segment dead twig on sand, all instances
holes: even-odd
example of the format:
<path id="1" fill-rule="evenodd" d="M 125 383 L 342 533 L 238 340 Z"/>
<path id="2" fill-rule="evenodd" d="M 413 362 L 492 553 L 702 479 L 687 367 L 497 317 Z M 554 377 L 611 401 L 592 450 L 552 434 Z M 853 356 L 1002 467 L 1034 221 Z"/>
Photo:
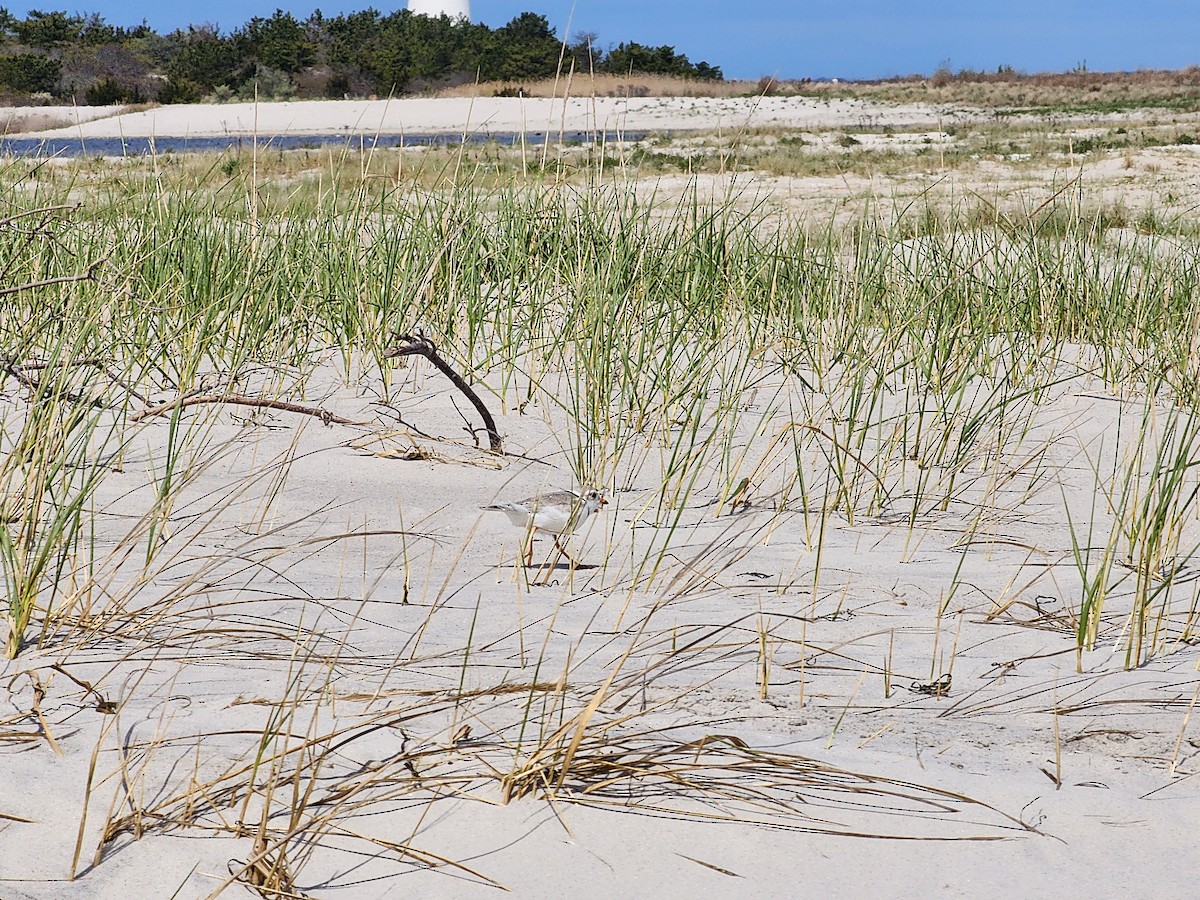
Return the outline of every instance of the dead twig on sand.
<path id="1" fill-rule="evenodd" d="M 0 375 L 9 375 L 25 388 L 35 393 L 42 389 L 42 380 L 36 373 L 52 369 L 56 370 L 81 367 L 91 367 L 97 370 L 112 383 L 123 389 L 131 396 L 144 403 L 148 402 L 137 390 L 106 368 L 109 361 L 101 358 L 91 358 L 61 362 L 41 362 L 19 363 L 12 357 L 0 357 Z M 75 391 L 68 391 L 62 395 L 67 400 L 74 403 L 86 403 L 95 408 L 103 408 L 104 404 L 97 400 L 87 398 Z"/>
<path id="2" fill-rule="evenodd" d="M 28 290 L 36 289 L 53 285 L 75 283 L 85 281 L 94 280 L 95 273 L 106 260 L 100 259 L 89 264 L 84 272 L 71 275 L 50 278 L 7 287 L 0 287 L 0 297 L 6 296 Z"/>
<path id="3" fill-rule="evenodd" d="M 326 409 L 283 401 L 237 395 L 184 394 L 169 401 L 139 412 L 130 417 L 130 421 L 137 422 L 150 417 L 164 414 L 177 408 L 203 404 L 228 404 L 271 409 L 313 416 L 319 418 L 325 424 L 357 425 L 361 423 L 335 415 Z"/>
<path id="4" fill-rule="evenodd" d="M 0 374 L 11 376 L 22 386 L 35 395 L 42 389 L 42 384 L 40 379 L 26 373 L 21 366 L 6 359 L 0 359 Z M 82 404 L 95 408 L 103 408 L 103 404 L 96 400 L 89 399 L 77 391 L 66 390 L 61 393 L 61 398 L 71 403 Z"/>
<path id="5" fill-rule="evenodd" d="M 439 355 L 433 342 L 418 327 L 413 334 L 399 334 L 396 338 L 399 343 L 384 354 L 389 359 L 412 355 L 420 355 L 425 357 L 437 368 L 469 399 L 481 416 L 489 438 L 491 452 L 503 455 L 503 441 L 497 429 L 493 418 L 484 403 L 462 377 Z"/>

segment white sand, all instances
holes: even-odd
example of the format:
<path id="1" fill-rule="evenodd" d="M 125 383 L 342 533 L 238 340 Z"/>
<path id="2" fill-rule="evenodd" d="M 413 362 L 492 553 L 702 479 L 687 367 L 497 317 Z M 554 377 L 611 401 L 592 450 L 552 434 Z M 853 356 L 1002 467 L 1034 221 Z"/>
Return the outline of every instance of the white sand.
<path id="1" fill-rule="evenodd" d="M 370 400 L 379 376 L 365 369 L 345 387 L 330 363 L 309 383 L 309 399 L 365 425 L 324 427 L 310 417 L 219 411 L 214 439 L 232 451 L 202 475 L 176 508 L 159 575 L 124 600 L 133 615 L 108 622 L 120 639 L 74 633 L 1 667 L 12 752 L 1 751 L 0 813 L 34 820 L 0 824 L 0 896 L 60 898 L 204 896 L 225 876 L 227 859 L 247 859 L 252 842 L 188 831 L 115 836 L 100 867 L 66 884 L 93 746 L 101 746 L 83 851 L 90 862 L 124 766 L 137 804 L 150 807 L 200 781 L 249 763 L 275 701 L 299 694 L 298 733 L 340 728 L 396 708 L 393 724 L 348 741 L 322 771 L 315 797 L 363 767 L 408 782 L 402 749 L 426 780 L 389 799 L 380 787 L 355 796 L 371 804 L 340 824 L 464 863 L 523 897 L 693 896 L 702 890 L 765 898 L 811 892 L 858 897 L 1191 895 L 1199 816 L 1197 731 L 1187 730 L 1174 775 L 1168 769 L 1196 683 L 1196 650 L 1185 646 L 1137 671 L 1124 671 L 1110 639 L 1075 671 L 1074 637 L 1064 616 L 1072 573 L 1060 488 L 1074 509 L 1087 511 L 1093 482 L 1079 458 L 1122 415 L 1135 420 L 1140 406 L 1104 397 L 1097 385 L 1074 384 L 1043 405 L 1028 437 L 1059 470 L 1040 486 L 1021 475 L 997 496 L 998 516 L 974 545 L 959 544 L 975 509 L 963 503 L 908 528 L 902 515 L 831 521 L 818 574 L 812 519 L 795 504 L 777 511 L 768 490 L 744 513 L 717 515 L 718 483 L 701 486 L 689 500 L 659 579 L 635 584 L 630 567 L 663 532 L 653 525 L 655 466 L 639 470 L 572 546 L 593 568 L 530 586 L 512 565 L 519 534 L 483 504 L 571 483 L 561 448 L 562 413 L 539 405 L 499 417 L 511 456 L 499 467 L 464 443 L 453 390 L 424 363 L 397 398 L 404 419 L 435 438 L 414 438 L 441 461 L 404 461 L 348 446 L 396 429 Z M 497 783 L 480 775 L 512 765 L 513 749 L 490 736 L 516 740 L 530 694 L 482 694 L 453 708 L 426 708 L 440 692 L 565 679 L 568 708 L 582 708 L 630 644 L 629 672 L 650 671 L 599 711 L 604 722 L 631 715 L 613 736 L 653 733 L 661 746 L 728 734 L 758 750 L 796 753 L 839 768 L 967 795 L 1039 830 L 1027 832 L 997 812 L 941 798 L 946 813 L 888 813 L 899 800 L 831 796 L 825 806 L 801 789 L 798 813 L 695 791 L 649 793 L 640 802 L 676 813 L 623 813 L 620 780 L 609 791 L 610 810 L 530 798 L 499 806 Z M 363 857 L 363 844 L 331 836 L 298 879 L 316 897 L 490 897 L 497 891 L 474 877 L 384 853 Z M 106 479 L 100 503 L 144 507 L 169 424 L 149 421 L 120 473 Z M 34 677 L 48 687 L 40 705 L 65 756 L 59 758 L 23 716 L 34 702 Z M 768 626 L 773 656 L 769 697 L 759 699 L 756 627 Z M 874 840 L 786 830 L 807 825 L 899 836 L 986 840 Z M 52 662 L 124 705 L 117 723 Z M 953 688 L 947 698 L 924 697 L 911 687 L 953 666 Z M 294 459 L 281 491 L 272 469 L 252 484 L 246 477 L 282 454 Z M 750 444 L 755 458 L 788 415 L 781 409 Z M 97 540 L 112 549 L 131 522 L 112 518 Z M 953 583 L 960 585 L 938 630 L 935 613 Z M 989 621 L 997 597 L 1018 600 L 1010 612 Z M 450 747 L 450 735 L 465 723 L 476 740 Z M 228 822 L 241 814 L 236 797 L 219 812 Z M 470 781 L 437 783 L 457 770 L 476 773 Z M 1056 788 L 1056 709 L 1063 783 Z M 393 437 L 369 445 L 378 449 L 408 445 Z M 881 673 L 890 652 L 891 697 Z M 745 785 L 769 790 L 765 773 Z"/>
<path id="2" fill-rule="evenodd" d="M 131 137 L 316 134 L 438 134 L 582 131 L 629 132 L 729 129 L 772 125 L 800 128 L 851 126 L 916 125 L 938 126 L 941 122 L 983 115 L 979 113 L 958 113 L 921 105 L 893 106 L 846 100 L 816 101 L 804 98 L 772 97 L 768 98 L 586 98 L 565 100 L 505 98 L 402 99 L 369 101 L 323 101 L 174 105 L 94 119 L 91 107 L 86 117 L 92 119 L 64 128 L 32 132 L 27 137 Z"/>

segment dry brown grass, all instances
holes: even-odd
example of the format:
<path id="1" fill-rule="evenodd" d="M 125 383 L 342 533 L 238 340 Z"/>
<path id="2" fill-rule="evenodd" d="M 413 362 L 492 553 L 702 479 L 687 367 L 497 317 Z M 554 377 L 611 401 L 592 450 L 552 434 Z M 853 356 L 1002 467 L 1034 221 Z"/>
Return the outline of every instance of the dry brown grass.
<path id="1" fill-rule="evenodd" d="M 506 96 L 549 97 L 562 95 L 609 97 L 730 97 L 775 94 L 867 99 L 890 102 L 1029 108 L 1052 107 L 1066 111 L 1075 108 L 1099 109 L 1162 106 L 1183 110 L 1200 110 L 1200 65 L 1177 70 L 1141 70 L 1133 72 L 1098 72 L 1024 73 L 1004 68 L 994 72 L 940 70 L 932 76 L 910 75 L 874 81 L 813 82 L 804 80 L 735 80 L 712 82 L 673 77 L 636 74 L 632 76 L 579 74 L 530 82 L 508 81 L 461 85 L 436 91 L 435 97 L 477 97 Z"/>
<path id="2" fill-rule="evenodd" d="M 0 131 L 7 134 L 13 134 L 46 130 L 65 127 L 75 124 L 75 118 L 60 110 L 47 111 L 36 108 L 11 108 L 0 110 Z"/>
<path id="3" fill-rule="evenodd" d="M 142 105 L 133 105 L 97 107 L 29 106 L 0 106 L 0 134 L 16 134 L 70 127 L 80 123 L 138 111 L 149 107 Z"/>
<path id="4" fill-rule="evenodd" d="M 571 76 L 532 81 L 504 81 L 467 84 L 440 90 L 432 95 L 438 97 L 480 97 L 503 96 L 552 97 L 565 95 L 607 97 L 735 97 L 755 93 L 755 83 L 746 81 L 706 81 L 676 77 L 637 74 L 631 77 L 606 74 L 595 75 L 575 73 Z"/>
<path id="5" fill-rule="evenodd" d="M 1128 108 L 1142 106 L 1164 106 L 1184 110 L 1200 110 L 1200 65 L 1178 70 L 1141 70 L 1133 72 L 1108 72 L 1024 73 L 1007 70 L 992 72 L 961 71 L 956 73 L 941 70 L 932 76 L 908 76 L 868 82 L 782 82 L 776 88 L 777 92 L 829 97 L 848 97 L 895 102 L 919 102 L 1004 107 L 1054 107 L 1065 111 L 1074 108 Z"/>

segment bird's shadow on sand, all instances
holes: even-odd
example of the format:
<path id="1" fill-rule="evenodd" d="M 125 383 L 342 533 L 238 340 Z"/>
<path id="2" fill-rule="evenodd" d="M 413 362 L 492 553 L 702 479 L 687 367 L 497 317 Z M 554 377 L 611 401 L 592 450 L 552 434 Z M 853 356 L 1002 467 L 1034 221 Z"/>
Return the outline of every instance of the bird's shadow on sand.
<path id="1" fill-rule="evenodd" d="M 547 564 L 535 565 L 512 564 L 501 566 L 505 570 L 517 570 L 526 572 L 534 576 L 576 572 L 590 572 L 600 568 L 599 564 L 580 564 L 576 565 L 560 561 L 552 566 Z"/>

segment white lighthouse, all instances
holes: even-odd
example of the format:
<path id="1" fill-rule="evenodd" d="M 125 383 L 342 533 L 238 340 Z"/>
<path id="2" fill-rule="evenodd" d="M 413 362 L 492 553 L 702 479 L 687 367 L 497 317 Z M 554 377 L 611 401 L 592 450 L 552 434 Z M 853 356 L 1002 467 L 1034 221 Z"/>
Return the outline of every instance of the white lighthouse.
<path id="1" fill-rule="evenodd" d="M 435 17 L 445 15 L 453 19 L 463 19 L 470 20 L 470 5 L 469 0 L 409 0 L 408 8 L 411 13 Z"/>

